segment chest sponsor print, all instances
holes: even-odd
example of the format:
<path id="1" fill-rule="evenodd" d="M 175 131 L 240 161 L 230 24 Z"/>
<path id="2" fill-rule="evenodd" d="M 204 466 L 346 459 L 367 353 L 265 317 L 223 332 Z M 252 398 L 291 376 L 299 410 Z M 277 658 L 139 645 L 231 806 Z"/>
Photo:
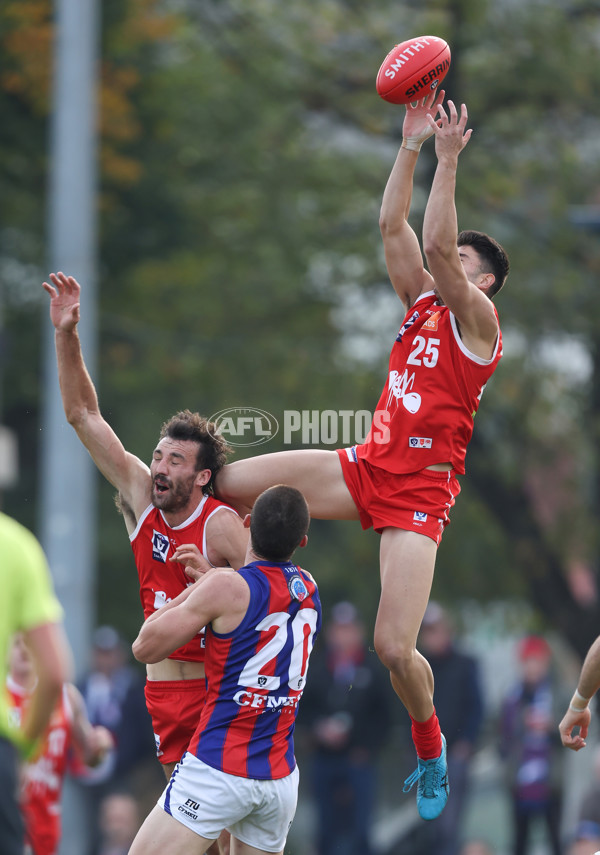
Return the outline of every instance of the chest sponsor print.
<path id="1" fill-rule="evenodd" d="M 394 370 L 390 372 L 388 380 L 388 392 L 387 409 L 389 409 L 393 399 L 397 402 L 401 401 L 406 410 L 411 414 L 415 414 L 421 408 L 421 395 L 412 391 L 415 379 L 414 372 L 409 375 L 407 368 L 402 374 Z"/>

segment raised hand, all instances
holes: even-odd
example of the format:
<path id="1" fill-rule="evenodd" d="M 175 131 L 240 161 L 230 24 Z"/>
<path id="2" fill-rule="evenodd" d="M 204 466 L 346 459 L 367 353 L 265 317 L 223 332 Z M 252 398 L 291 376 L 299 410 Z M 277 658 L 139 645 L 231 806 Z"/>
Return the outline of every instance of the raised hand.
<path id="1" fill-rule="evenodd" d="M 575 710 L 570 706 L 559 725 L 559 731 L 562 743 L 566 747 L 571 749 L 577 751 L 586 746 L 586 742 L 591 716 L 589 706 L 582 710 Z M 576 728 L 580 728 L 578 732 L 574 732 Z"/>
<path id="2" fill-rule="evenodd" d="M 104 726 L 99 725 L 92 728 L 89 738 L 86 761 L 88 766 L 93 767 L 98 766 L 115 746 L 115 741 L 110 731 Z"/>
<path id="3" fill-rule="evenodd" d="M 179 562 L 185 565 L 185 572 L 192 580 L 196 581 L 209 570 L 213 567 L 202 554 L 196 544 L 181 544 L 175 551 L 170 560 Z"/>
<path id="4" fill-rule="evenodd" d="M 429 116 L 433 120 L 441 107 L 445 94 L 445 90 L 435 90 L 422 100 L 406 106 L 406 113 L 403 124 L 403 147 L 412 150 L 418 151 L 424 141 L 435 132 L 429 121 Z"/>
<path id="5" fill-rule="evenodd" d="M 463 102 L 459 118 L 456 107 L 453 101 L 447 101 L 448 114 L 440 103 L 438 107 L 439 118 L 436 120 L 430 115 L 426 117 L 432 131 L 436 136 L 435 148 L 438 158 L 445 156 L 453 156 L 457 157 L 467 144 L 472 134 L 472 129 L 465 130 L 468 117 L 466 106 Z"/>
<path id="6" fill-rule="evenodd" d="M 80 319 L 80 286 L 74 278 L 60 272 L 56 274 L 52 273 L 49 277 L 52 283 L 44 282 L 43 287 L 50 296 L 50 319 L 57 330 L 68 332 L 74 329 Z"/>

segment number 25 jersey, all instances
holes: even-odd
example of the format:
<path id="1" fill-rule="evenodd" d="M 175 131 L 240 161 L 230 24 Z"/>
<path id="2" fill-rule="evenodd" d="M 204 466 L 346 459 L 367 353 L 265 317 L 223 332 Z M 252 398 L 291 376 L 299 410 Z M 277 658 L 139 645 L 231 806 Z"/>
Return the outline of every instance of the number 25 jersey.
<path id="1" fill-rule="evenodd" d="M 460 337 L 457 319 L 446 306 L 438 302 L 435 292 L 431 291 L 420 296 L 407 313 L 390 354 L 388 380 L 376 408 L 371 429 L 364 444 L 356 446 L 356 453 L 373 465 L 392 473 L 403 474 L 419 471 L 434 464 L 449 462 L 458 473 L 464 473 L 466 449 L 473 430 L 473 421 L 484 388 L 502 356 L 502 339 L 500 329 L 492 356 L 488 361 L 470 352 Z"/>
<path id="2" fill-rule="evenodd" d="M 257 779 L 277 779 L 289 775 L 295 768 L 293 733 L 298 706 L 306 681 L 309 657 L 321 625 L 321 605 L 316 584 L 309 574 L 291 562 L 276 563 L 260 560 L 238 570 L 250 587 L 250 600 L 245 617 L 233 632 L 220 635 L 207 626 L 205 669 L 207 680 L 207 695 L 198 726 L 188 750 L 208 765 L 232 775 Z"/>

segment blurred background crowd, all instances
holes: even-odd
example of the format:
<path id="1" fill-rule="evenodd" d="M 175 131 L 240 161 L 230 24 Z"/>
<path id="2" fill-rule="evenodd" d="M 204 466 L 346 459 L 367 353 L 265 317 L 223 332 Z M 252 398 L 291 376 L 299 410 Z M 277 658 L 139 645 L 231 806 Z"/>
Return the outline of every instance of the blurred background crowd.
<path id="1" fill-rule="evenodd" d="M 324 634 L 316 645 L 296 727 L 296 753 L 301 772 L 300 802 L 286 851 L 293 855 L 420 855 L 435 852 L 444 855 L 590 855 L 600 847 L 600 738 L 594 726 L 586 752 L 576 757 L 559 743 L 558 723 L 567 706 L 578 668 L 576 660 L 555 637 L 537 633 L 496 635 L 500 618 L 469 608 L 460 615 L 432 600 L 423 619 L 419 646 L 432 665 L 436 682 L 436 708 L 447 743 L 452 797 L 439 820 L 423 824 L 411 799 L 402 794 L 402 781 L 415 760 L 408 717 L 397 708 L 385 669 L 378 662 L 361 612 L 349 601 L 338 601 L 327 610 Z M 79 683 L 92 724 L 103 724 L 113 733 L 116 747 L 111 763 L 70 781 L 71 795 L 84 804 L 91 833 L 89 855 L 125 855 L 141 822 L 163 788 L 162 774 L 154 757 L 154 740 L 144 701 L 142 675 L 131 660 L 128 646 L 113 627 L 100 626 L 94 634 L 93 661 Z"/>

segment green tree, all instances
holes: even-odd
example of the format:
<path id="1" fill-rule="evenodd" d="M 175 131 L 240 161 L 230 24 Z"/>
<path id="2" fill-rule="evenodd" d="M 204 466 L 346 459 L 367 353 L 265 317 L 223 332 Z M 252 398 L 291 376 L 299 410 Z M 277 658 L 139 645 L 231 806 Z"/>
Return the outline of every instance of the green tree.
<path id="1" fill-rule="evenodd" d="M 378 100 L 373 86 L 378 66 L 394 42 L 429 31 L 447 38 L 454 58 L 444 87 L 455 102 L 466 101 L 475 134 L 460 160 L 458 190 L 459 225 L 487 230 L 506 246 L 514 269 L 497 303 L 505 336 L 505 357 L 485 393 L 468 459 L 465 485 L 440 551 L 435 591 L 438 597 L 527 597 L 582 653 L 598 625 L 598 604 L 575 583 L 596 584 L 597 537 L 593 510 L 598 492 L 597 440 L 600 403 L 594 280 L 600 261 L 591 234 L 575 226 L 572 207 L 594 203 L 600 169 L 593 99 L 598 87 L 597 3 L 525 1 L 520 4 L 441 0 L 428 4 L 381 2 L 371 9 L 348 0 L 301 0 L 293 4 L 226 0 L 165 4 L 141 0 L 103 2 L 100 364 L 98 383 L 103 411 L 130 450 L 149 460 L 161 421 L 183 406 L 210 414 L 227 407 L 254 405 L 279 417 L 284 410 L 372 410 L 384 379 L 389 345 L 403 314 L 390 292 L 377 225 L 380 198 L 401 137 L 402 110 Z M 19 0 L 0 8 L 0 104 L 6 118 L 0 129 L 0 266 L 9 344 L 4 361 L 4 420 L 22 435 L 23 477 L 9 498 L 18 514 L 32 525 L 39 387 L 38 313 L 47 309 L 36 297 L 43 271 L 45 142 L 48 101 L 50 10 L 47 0 Z M 353 524 L 314 522 L 304 563 L 317 574 L 326 597 L 351 596 L 374 614 L 378 595 L 378 538 Z M 108 485 L 101 485 L 98 612 L 134 633 L 140 617 L 128 607 L 136 589 L 133 565 Z M 418 230 L 435 162 L 432 142 L 423 148 L 413 203 L 413 221 Z M 127 605 L 113 602 L 116 579 L 131 579 Z M 270 444 L 237 455 L 283 449 L 281 432 Z"/>

